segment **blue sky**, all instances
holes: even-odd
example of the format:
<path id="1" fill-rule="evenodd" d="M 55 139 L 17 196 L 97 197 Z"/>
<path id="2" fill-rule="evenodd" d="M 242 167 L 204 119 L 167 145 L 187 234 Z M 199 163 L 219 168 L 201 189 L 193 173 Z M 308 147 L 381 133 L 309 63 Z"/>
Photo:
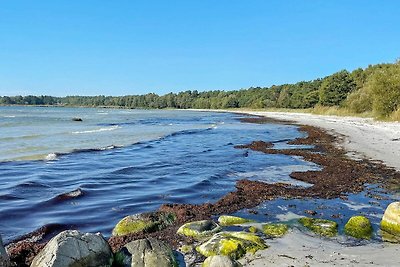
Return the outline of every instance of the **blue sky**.
<path id="1" fill-rule="evenodd" d="M 184 90 L 227 90 L 294 82 L 322 77 L 343 69 L 351 70 L 371 64 L 394 61 L 400 57 L 400 1 L 365 0 L 361 1 L 342 0 L 274 1 L 258 0 L 146 1 L 73 0 L 63 1 L 13 1 L 0 1 L 0 95 L 43 94 L 59 96 L 68 95 L 117 95 L 155 93 L 162 94 Z"/>

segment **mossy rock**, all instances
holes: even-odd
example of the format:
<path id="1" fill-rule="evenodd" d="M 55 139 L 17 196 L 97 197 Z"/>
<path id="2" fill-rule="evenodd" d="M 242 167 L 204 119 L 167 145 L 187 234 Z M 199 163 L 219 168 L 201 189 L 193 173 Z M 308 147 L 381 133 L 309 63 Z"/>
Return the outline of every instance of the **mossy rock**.
<path id="1" fill-rule="evenodd" d="M 209 257 L 203 262 L 202 267 L 242 267 L 242 265 L 238 262 L 236 260 L 232 259 L 229 257 L 227 256 L 218 255 L 214 256 L 211 256 Z"/>
<path id="2" fill-rule="evenodd" d="M 119 236 L 141 232 L 153 232 L 161 230 L 173 224 L 176 219 L 175 214 L 171 213 L 156 212 L 144 213 L 127 216 L 120 220 L 114 228 L 111 234 L 115 236 Z"/>
<path id="3" fill-rule="evenodd" d="M 256 234 L 243 232 L 222 232 L 216 234 L 209 240 L 196 248 L 198 252 L 207 257 L 218 255 L 228 256 L 234 259 L 238 259 L 248 252 L 253 253 L 259 250 L 268 248 L 264 241 L 258 236 Z"/>
<path id="4" fill-rule="evenodd" d="M 269 223 L 271 224 L 266 224 L 262 225 L 262 230 L 265 235 L 272 237 L 280 237 L 284 235 L 288 232 L 289 228 L 288 225 L 280 223 Z"/>
<path id="5" fill-rule="evenodd" d="M 187 223 L 181 226 L 177 231 L 178 235 L 179 234 L 198 239 L 203 239 L 203 238 L 211 236 L 221 230 L 220 226 L 213 221 L 211 220 L 203 220 L 201 221 L 196 221 Z"/>
<path id="6" fill-rule="evenodd" d="M 223 215 L 218 218 L 218 221 L 221 226 L 227 226 L 238 225 L 251 222 L 254 222 L 254 220 L 247 219 L 235 216 Z"/>
<path id="7" fill-rule="evenodd" d="M 329 220 L 322 219 L 318 219 L 312 218 L 304 217 L 299 219 L 299 223 L 315 233 L 326 237 L 333 237 L 337 235 L 338 229 L 337 231 L 338 225 L 336 222 Z"/>
<path id="8" fill-rule="evenodd" d="M 393 202 L 387 207 L 383 216 L 380 227 L 384 231 L 392 235 L 400 237 L 400 202 Z"/>
<path id="9" fill-rule="evenodd" d="M 363 216 L 352 216 L 346 224 L 344 228 L 345 233 L 350 236 L 357 238 L 364 239 L 370 239 L 373 231 L 372 226 L 369 219 Z"/>
<path id="10" fill-rule="evenodd" d="M 257 233 L 258 231 L 258 229 L 254 226 L 250 226 L 248 229 L 250 233 Z"/>

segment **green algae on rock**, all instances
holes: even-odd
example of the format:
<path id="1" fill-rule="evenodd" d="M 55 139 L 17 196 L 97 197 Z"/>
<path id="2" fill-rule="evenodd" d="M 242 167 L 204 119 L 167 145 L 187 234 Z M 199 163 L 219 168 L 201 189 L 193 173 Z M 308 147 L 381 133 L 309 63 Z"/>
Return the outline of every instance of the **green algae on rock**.
<path id="1" fill-rule="evenodd" d="M 280 223 L 268 223 L 270 224 L 266 224 L 262 225 L 262 230 L 265 235 L 272 237 L 280 237 L 284 235 L 288 232 L 289 228 L 288 225 Z"/>
<path id="2" fill-rule="evenodd" d="M 369 219 L 363 216 L 354 216 L 349 219 L 344 228 L 345 233 L 350 236 L 357 238 L 364 239 L 370 239 L 373 231 L 372 226 Z"/>
<path id="3" fill-rule="evenodd" d="M 381 229 L 382 230 L 392 235 L 400 237 L 400 202 L 394 202 L 390 204 L 389 204 L 385 211 L 380 225 Z"/>
<path id="4" fill-rule="evenodd" d="M 219 222 L 221 226 L 226 226 L 237 225 L 252 222 L 254 222 L 254 220 L 247 219 L 235 216 L 225 215 L 223 215 L 218 218 L 218 222 Z"/>
<path id="5" fill-rule="evenodd" d="M 211 236 L 221 230 L 220 226 L 213 221 L 211 220 L 203 220 L 201 221 L 196 221 L 187 223 L 181 226 L 177 231 L 178 234 L 184 235 L 186 236 L 195 238 L 200 239 Z"/>
<path id="6" fill-rule="evenodd" d="M 127 216 L 120 220 L 114 228 L 111 234 L 115 236 L 120 236 L 128 234 L 136 233 L 144 231 L 145 232 L 152 232 L 156 231 L 161 230 L 174 223 L 176 219 L 175 215 L 173 213 L 153 212 L 148 213 L 144 213 L 132 215 Z"/>
<path id="7" fill-rule="evenodd" d="M 257 233 L 258 231 L 258 229 L 254 226 L 250 226 L 248 230 L 249 230 L 250 233 Z"/>
<path id="8" fill-rule="evenodd" d="M 209 257 L 203 262 L 202 267 L 242 267 L 242 265 L 238 262 L 235 260 L 234 260 L 227 256 L 219 255 L 214 255 L 216 256 L 211 256 Z"/>
<path id="9" fill-rule="evenodd" d="M 122 267 L 140 266 L 147 267 L 178 267 L 178 263 L 175 257 L 171 248 L 164 243 L 156 239 L 152 238 L 142 239 L 133 241 L 127 244 L 122 248 L 115 254 L 115 265 Z"/>
<path id="10" fill-rule="evenodd" d="M 268 248 L 264 241 L 258 236 L 256 234 L 243 232 L 222 232 L 216 234 L 209 240 L 196 248 L 198 252 L 207 257 L 218 255 L 228 256 L 234 259 L 238 259 L 248 252 L 254 253 L 258 250 Z"/>
<path id="11" fill-rule="evenodd" d="M 322 236 L 328 237 L 332 237 L 337 235 L 337 231 L 338 225 L 336 222 L 329 220 L 321 219 L 317 219 L 313 218 L 303 217 L 298 220 L 300 224 L 301 224 L 313 232 Z"/>

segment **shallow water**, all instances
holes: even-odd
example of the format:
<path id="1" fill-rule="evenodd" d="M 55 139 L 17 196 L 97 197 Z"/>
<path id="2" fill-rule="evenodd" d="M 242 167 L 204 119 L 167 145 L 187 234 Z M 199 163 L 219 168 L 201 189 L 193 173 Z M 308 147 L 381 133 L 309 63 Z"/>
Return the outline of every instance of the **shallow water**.
<path id="1" fill-rule="evenodd" d="M 237 119 L 240 115 L 183 111 L 159 111 L 70 108 L 0 107 L 0 160 L 0 227 L 0 233 L 7 242 L 47 224 L 61 224 L 60 228 L 74 228 L 91 232 L 99 231 L 108 236 L 116 223 L 124 216 L 157 209 L 162 203 L 197 203 L 212 202 L 234 189 L 235 181 L 245 178 L 270 182 L 284 182 L 302 186 L 310 186 L 289 178 L 289 174 L 294 171 L 304 171 L 318 167 L 299 158 L 283 155 L 271 155 L 234 148 L 237 144 L 246 144 L 256 140 L 275 142 L 281 147 L 285 147 L 283 140 L 290 140 L 304 135 L 295 126 L 271 124 L 254 124 L 242 123 Z M 81 117 L 83 122 L 73 122 L 72 117 Z"/>

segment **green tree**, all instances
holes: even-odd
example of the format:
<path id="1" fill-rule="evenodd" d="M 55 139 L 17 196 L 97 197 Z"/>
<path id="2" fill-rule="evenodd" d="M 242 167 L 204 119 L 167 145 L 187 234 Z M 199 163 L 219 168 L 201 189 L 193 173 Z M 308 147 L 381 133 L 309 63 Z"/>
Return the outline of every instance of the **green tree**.
<path id="1" fill-rule="evenodd" d="M 374 112 L 379 116 L 387 116 L 399 109 L 400 109 L 400 64 L 396 63 L 389 68 L 382 69 L 376 72 L 368 79 L 367 84 L 367 89 L 371 92 L 372 96 L 372 104 Z"/>
<path id="2" fill-rule="evenodd" d="M 355 83 L 349 72 L 345 70 L 336 73 L 330 76 L 326 77 L 323 81 L 319 90 L 319 104 L 326 106 L 336 106 L 341 105 L 346 98 L 349 93 L 353 91 L 356 87 Z"/>

